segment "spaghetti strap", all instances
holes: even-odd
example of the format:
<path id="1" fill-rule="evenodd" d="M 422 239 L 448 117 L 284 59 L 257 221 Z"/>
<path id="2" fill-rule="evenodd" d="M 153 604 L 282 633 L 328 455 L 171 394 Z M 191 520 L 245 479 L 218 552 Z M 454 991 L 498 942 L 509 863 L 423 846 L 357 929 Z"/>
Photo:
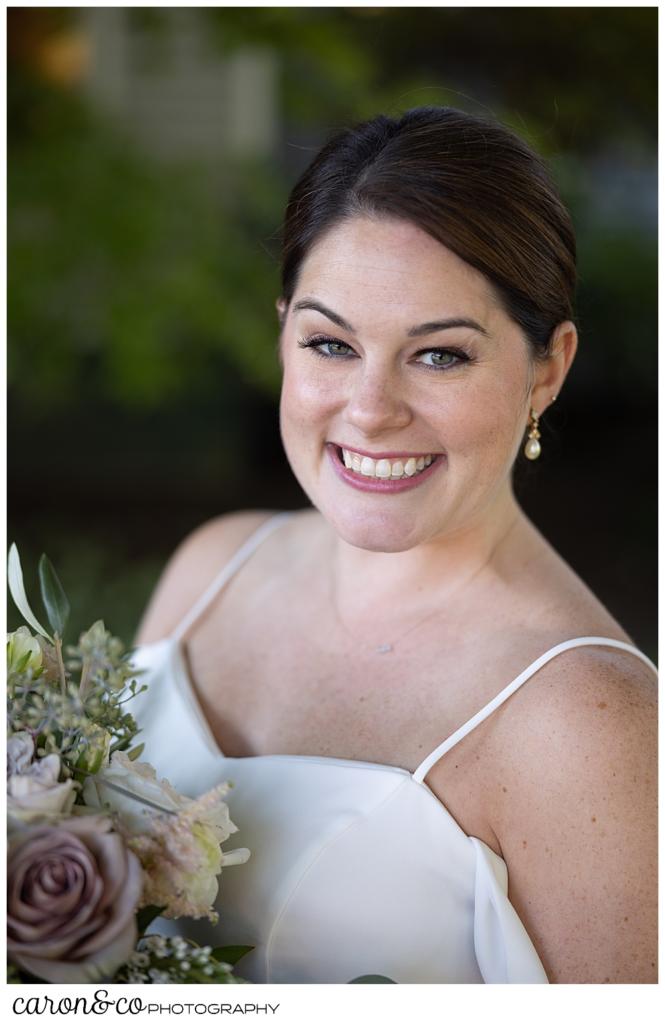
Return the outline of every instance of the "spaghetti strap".
<path id="1" fill-rule="evenodd" d="M 541 668 L 560 653 L 576 647 L 587 646 L 604 646 L 613 647 L 634 654 L 657 673 L 657 667 L 646 655 L 633 645 L 615 639 L 590 636 L 571 639 L 555 645 L 532 663 L 478 712 L 451 735 L 430 754 L 426 757 L 413 774 L 413 779 L 418 782 L 422 782 L 429 771 L 443 756 L 483 721 Z"/>
<path id="2" fill-rule="evenodd" d="M 172 633 L 170 638 L 174 643 L 179 643 L 187 632 L 209 606 L 227 583 L 251 556 L 267 536 L 289 519 L 293 513 L 283 512 L 271 516 L 258 527 L 240 547 L 200 596 Z"/>

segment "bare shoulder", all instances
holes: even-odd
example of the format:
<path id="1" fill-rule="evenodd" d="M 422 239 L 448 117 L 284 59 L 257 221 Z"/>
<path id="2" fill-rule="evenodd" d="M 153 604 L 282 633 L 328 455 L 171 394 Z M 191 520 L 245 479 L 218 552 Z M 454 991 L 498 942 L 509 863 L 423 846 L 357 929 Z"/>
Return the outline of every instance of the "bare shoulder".
<path id="1" fill-rule="evenodd" d="M 599 642 L 568 647 L 546 662 L 497 713 L 494 730 L 507 768 L 524 778 L 523 761 L 543 749 L 558 750 L 562 756 L 552 760 L 531 757 L 533 771 L 556 773 L 559 778 L 580 770 L 575 758 L 590 755 L 585 777 L 590 778 L 595 766 L 602 772 L 602 759 L 591 755 L 608 743 L 615 749 L 631 742 L 638 744 L 642 728 L 655 723 L 657 689 L 655 671 L 633 651 Z M 571 568 L 536 532 L 532 530 L 530 556 L 534 570 L 524 574 L 526 581 L 519 632 L 509 631 L 513 647 L 533 652 L 525 656 L 525 663 L 569 637 L 607 639 L 633 646 L 633 642 L 606 607 Z"/>
<path id="2" fill-rule="evenodd" d="M 657 720 L 655 675 L 636 655 L 610 648 L 588 647 L 568 650 L 540 669 L 526 684 L 501 711 L 492 743 L 500 746 L 493 825 L 509 870 L 510 897 L 531 935 L 552 982 L 646 982 L 655 981 L 657 812 L 656 781 Z"/>
<path id="3" fill-rule="evenodd" d="M 656 676 L 653 669 L 634 653 L 609 646 L 586 645 L 571 648 L 560 653 L 536 672 L 527 682 L 519 694 L 516 710 L 522 728 L 530 735 L 542 742 L 554 729 L 561 740 L 568 738 L 578 740 L 591 726 L 594 737 L 612 731 L 624 732 L 633 721 L 654 713 L 657 696 Z"/>
<path id="4" fill-rule="evenodd" d="M 201 594 L 238 549 L 273 513 L 261 510 L 253 510 L 222 515 L 211 519 L 200 525 L 184 538 L 169 560 L 158 582 L 145 611 L 137 633 L 136 643 L 150 643 L 168 637 Z"/>
<path id="5" fill-rule="evenodd" d="M 566 807 L 572 793 L 586 797 L 606 789 L 611 778 L 615 794 L 620 786 L 633 786 L 633 774 L 627 769 L 640 763 L 647 769 L 654 754 L 657 728 L 657 686 L 654 671 L 631 652 L 608 648 L 590 646 L 573 648 L 560 654 L 544 666 L 499 710 L 491 744 L 497 753 L 503 777 L 511 780 L 510 796 L 498 799 L 497 810 L 499 815 L 510 821 L 516 813 L 516 792 L 520 793 L 522 806 L 528 808 L 535 790 L 547 789 L 551 795 L 548 813 L 557 813 L 557 800 Z"/>

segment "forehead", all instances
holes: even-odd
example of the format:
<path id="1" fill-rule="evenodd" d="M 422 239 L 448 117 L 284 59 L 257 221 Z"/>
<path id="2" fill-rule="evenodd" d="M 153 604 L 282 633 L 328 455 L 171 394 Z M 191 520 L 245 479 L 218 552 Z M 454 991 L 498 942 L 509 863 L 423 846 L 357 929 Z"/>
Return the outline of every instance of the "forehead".
<path id="1" fill-rule="evenodd" d="M 311 249 L 302 266 L 294 298 L 314 294 L 342 314 L 352 306 L 356 316 L 365 309 L 374 313 L 380 309 L 392 317 L 397 309 L 408 320 L 423 314 L 474 314 L 487 320 L 501 313 L 497 295 L 486 277 L 413 223 L 404 220 L 358 216 L 345 221 L 326 232 Z"/>

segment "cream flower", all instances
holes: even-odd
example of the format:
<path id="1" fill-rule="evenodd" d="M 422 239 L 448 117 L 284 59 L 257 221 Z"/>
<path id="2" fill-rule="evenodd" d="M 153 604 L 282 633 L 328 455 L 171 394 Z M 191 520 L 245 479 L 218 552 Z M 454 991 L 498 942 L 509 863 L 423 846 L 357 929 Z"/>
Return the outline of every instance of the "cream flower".
<path id="1" fill-rule="evenodd" d="M 131 834 L 138 834 L 144 831 L 156 811 L 178 812 L 190 802 L 183 796 L 166 780 L 158 780 L 154 768 L 146 762 L 132 761 L 124 752 L 116 751 L 112 756 L 108 765 L 85 781 L 83 789 L 84 802 L 90 806 L 107 808 L 121 818 L 125 830 Z"/>
<path id="2" fill-rule="evenodd" d="M 32 635 L 26 626 L 21 626 L 12 633 L 7 634 L 7 658 L 8 672 L 32 670 L 34 672 L 42 668 L 42 652 L 37 638 Z"/>
<path id="3" fill-rule="evenodd" d="M 21 773 L 29 769 L 34 755 L 34 742 L 32 736 L 27 732 L 20 732 L 12 735 L 7 741 L 7 773 L 8 777 L 14 774 Z"/>
<path id="4" fill-rule="evenodd" d="M 138 856 L 144 869 L 145 881 L 142 904 L 166 907 L 162 916 L 173 918 L 184 916 L 218 918 L 212 906 L 218 893 L 217 877 L 223 867 L 245 862 L 250 854 L 245 848 L 222 854 L 221 846 L 237 829 L 230 819 L 227 805 L 223 799 L 230 787 L 224 783 L 193 801 L 178 793 L 167 780 L 158 780 L 154 769 L 149 764 L 131 761 L 124 753 L 116 752 L 111 759 L 111 764 L 84 782 L 84 800 L 90 806 L 103 807 L 116 815 L 119 829 L 127 839 L 128 845 Z M 132 794 L 134 798 L 118 791 L 115 785 Z"/>
<path id="5" fill-rule="evenodd" d="M 19 733 L 9 738 L 7 746 L 8 765 L 7 796 L 8 824 L 11 831 L 24 822 L 32 822 L 39 818 L 62 816 L 70 813 L 76 797 L 76 784 L 70 779 L 63 782 L 58 781 L 61 767 L 59 755 L 53 754 L 34 760 L 34 742 L 28 733 Z"/>

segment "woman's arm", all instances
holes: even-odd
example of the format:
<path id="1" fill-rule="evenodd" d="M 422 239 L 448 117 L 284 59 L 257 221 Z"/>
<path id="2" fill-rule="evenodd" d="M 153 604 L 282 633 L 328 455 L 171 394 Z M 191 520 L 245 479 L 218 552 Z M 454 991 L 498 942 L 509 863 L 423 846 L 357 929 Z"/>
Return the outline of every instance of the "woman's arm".
<path id="1" fill-rule="evenodd" d="M 494 827 L 508 868 L 510 898 L 534 942 L 551 983 L 655 983 L 657 979 L 657 728 L 656 687 L 653 673 L 633 656 L 599 649 L 567 652 L 536 675 L 512 715 L 506 714 L 498 731 L 507 733 L 502 743 L 501 776 L 497 781 Z M 512 723 L 513 746 L 506 745 Z"/>
<path id="2" fill-rule="evenodd" d="M 149 643 L 163 639 L 174 630 L 207 587 L 248 537 L 270 514 L 263 511 L 250 511 L 219 516 L 204 523 L 185 538 L 178 547 L 167 564 L 148 603 L 137 632 L 136 644 Z"/>

